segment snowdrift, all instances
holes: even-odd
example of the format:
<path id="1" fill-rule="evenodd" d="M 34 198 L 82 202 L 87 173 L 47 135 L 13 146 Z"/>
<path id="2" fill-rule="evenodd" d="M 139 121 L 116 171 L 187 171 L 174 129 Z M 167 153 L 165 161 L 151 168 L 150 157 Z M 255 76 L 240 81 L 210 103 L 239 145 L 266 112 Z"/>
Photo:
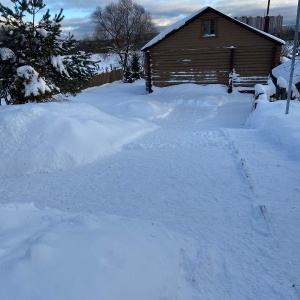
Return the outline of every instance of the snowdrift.
<path id="1" fill-rule="evenodd" d="M 121 218 L 117 216 L 103 214 L 99 217 L 85 214 L 64 213 L 58 210 L 52 209 L 39 210 L 32 204 L 9 204 L 0 206 L 0 234 L 1 238 L 0 265 L 0 294 L 2 300 L 20 299 L 25 300 L 65 300 L 128 299 L 135 300 L 172 299 L 177 299 L 179 268 L 180 248 L 171 232 L 159 223 L 134 219 Z"/>
<path id="2" fill-rule="evenodd" d="M 124 120 L 108 115 L 96 108 L 86 104 L 67 102 L 57 103 L 31 104 L 15 106 L 3 106 L 0 112 L 1 116 L 0 121 L 0 176 L 19 174 L 29 174 L 39 172 L 46 172 L 90 163 L 95 160 L 113 153 L 121 148 L 121 146 L 146 133 L 154 129 L 155 125 L 145 120 L 135 118 Z"/>
<path id="3" fill-rule="evenodd" d="M 250 116 L 248 120 L 249 127 L 257 128 L 263 131 L 266 135 L 269 138 L 285 147 L 293 156 L 295 158 L 300 160 L 300 122 L 299 124 L 300 116 L 300 101 L 290 101 L 290 111 L 288 115 L 285 114 L 286 106 L 286 101 L 279 101 L 273 102 L 258 100 L 258 104 L 257 107 Z"/>

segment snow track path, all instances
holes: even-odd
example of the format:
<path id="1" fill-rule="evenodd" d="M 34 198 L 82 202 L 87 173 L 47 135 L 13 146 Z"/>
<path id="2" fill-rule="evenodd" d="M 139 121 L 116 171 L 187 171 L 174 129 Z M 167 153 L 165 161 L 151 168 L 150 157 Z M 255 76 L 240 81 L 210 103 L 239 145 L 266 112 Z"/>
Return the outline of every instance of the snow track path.
<path id="1" fill-rule="evenodd" d="M 287 230 L 299 223 L 300 218 L 296 219 L 296 208 L 289 203 L 290 197 L 300 197 L 299 187 L 291 174 L 300 170 L 299 162 L 292 164 L 289 160 L 286 171 L 282 166 L 284 153 L 278 149 L 270 152 L 270 145 L 261 139 L 257 131 L 243 128 L 247 117 L 251 110 L 251 102 L 229 102 L 229 96 L 202 96 L 206 103 L 201 103 L 201 98 L 181 101 L 179 96 L 174 101 L 173 109 L 166 118 L 152 120 L 159 128 L 137 140 L 128 144 L 119 152 L 91 165 L 69 170 L 29 176 L 19 176 L 19 180 L 1 179 L 7 191 L 4 202 L 12 202 L 18 194 L 18 201 L 22 202 L 29 198 L 39 206 L 47 206 L 67 210 L 97 214 L 101 212 L 162 222 L 167 228 L 185 236 L 194 249 L 192 253 L 182 248 L 182 264 L 180 268 L 187 284 L 179 286 L 178 299 L 191 300 L 190 295 L 195 299 L 299 299 L 297 276 L 299 269 L 299 256 L 295 252 L 300 246 L 293 241 L 293 233 Z M 285 178 L 284 183 L 289 185 L 290 195 L 283 195 L 280 180 L 277 190 L 270 190 L 271 173 L 276 179 Z M 282 201 L 290 207 L 291 216 L 282 216 L 278 214 Z M 277 227 L 284 222 L 280 218 L 291 218 L 285 229 Z M 147 97 L 159 97 L 154 94 Z M 197 100 L 198 105 L 192 105 Z"/>

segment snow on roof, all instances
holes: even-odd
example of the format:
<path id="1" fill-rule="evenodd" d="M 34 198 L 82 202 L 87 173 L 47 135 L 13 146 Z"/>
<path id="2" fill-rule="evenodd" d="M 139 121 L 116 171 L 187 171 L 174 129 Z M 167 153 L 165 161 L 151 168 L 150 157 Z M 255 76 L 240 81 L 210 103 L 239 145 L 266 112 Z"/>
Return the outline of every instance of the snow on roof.
<path id="1" fill-rule="evenodd" d="M 169 26 L 160 33 L 155 37 L 151 40 L 141 49 L 142 51 L 152 46 L 163 39 L 167 36 L 172 32 L 177 30 L 183 26 L 185 25 L 185 23 L 194 17 L 199 14 L 203 11 L 209 7 L 205 7 L 200 10 L 199 10 L 185 18 L 182 19 Z"/>
<path id="2" fill-rule="evenodd" d="M 234 22 L 253 31 L 255 31 L 259 34 L 264 36 L 269 39 L 271 39 L 282 44 L 286 43 L 282 40 L 270 34 L 257 29 L 249 25 L 230 17 L 208 6 L 199 10 L 185 18 L 182 19 L 169 26 L 160 33 L 146 44 L 141 50 L 144 51 L 156 44 L 167 37 L 169 35 L 181 28 L 195 17 L 204 12 L 205 10 L 210 9 L 214 11 L 219 14 L 223 15 L 227 18 Z"/>
<path id="3" fill-rule="evenodd" d="M 290 79 L 291 65 L 292 60 L 289 60 L 285 62 L 276 67 L 272 70 L 272 73 L 276 78 L 283 77 L 288 83 Z M 294 70 L 293 83 L 296 84 L 300 82 L 300 59 L 298 56 L 295 61 Z"/>

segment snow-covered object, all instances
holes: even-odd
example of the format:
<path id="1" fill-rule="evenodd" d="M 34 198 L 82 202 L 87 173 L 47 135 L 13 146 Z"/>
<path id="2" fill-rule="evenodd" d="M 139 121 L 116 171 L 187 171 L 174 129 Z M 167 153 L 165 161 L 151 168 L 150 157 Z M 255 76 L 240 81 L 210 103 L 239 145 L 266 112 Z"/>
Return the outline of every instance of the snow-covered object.
<path id="1" fill-rule="evenodd" d="M 46 36 L 47 38 L 48 32 L 43 28 L 39 28 L 39 30 L 38 30 L 40 35 L 45 38 Z"/>
<path id="2" fill-rule="evenodd" d="M 287 89 L 287 81 L 281 76 L 280 75 L 277 79 L 277 84 L 280 88 L 284 88 Z"/>
<path id="3" fill-rule="evenodd" d="M 256 84 L 254 88 L 256 96 L 257 95 L 259 95 L 259 98 L 262 99 L 266 99 L 270 100 L 270 97 L 273 96 L 276 92 L 276 88 L 272 80 L 270 78 L 267 83 L 267 85 L 260 84 Z M 260 95 L 264 95 L 267 97 L 262 96 Z"/>
<path id="4" fill-rule="evenodd" d="M 24 82 L 24 86 L 25 90 L 24 94 L 26 98 L 27 97 L 32 96 L 30 95 L 37 96 L 43 94 L 47 92 L 51 92 L 51 90 L 46 83 L 32 67 L 28 65 L 26 65 L 21 67 L 17 68 L 17 73 L 18 77 L 25 79 Z"/>
<path id="5" fill-rule="evenodd" d="M 59 56 L 52 56 L 51 59 L 51 63 L 54 68 L 62 74 L 63 72 L 67 77 L 71 77 L 70 76 L 63 63 L 63 56 L 57 55 Z"/>
<path id="6" fill-rule="evenodd" d="M 267 96 L 271 96 L 275 94 L 276 94 L 276 87 L 271 79 L 268 79 L 268 87 L 269 95 Z"/>
<path id="7" fill-rule="evenodd" d="M 11 60 L 9 59 L 14 59 L 15 57 L 15 56 L 14 52 L 10 49 L 6 47 L 1 47 L 0 50 L 0 57 L 2 61 Z"/>
<path id="8" fill-rule="evenodd" d="M 291 88 L 292 96 L 293 100 L 295 98 L 299 98 L 300 95 L 299 92 L 294 83 L 293 82 Z"/>
<path id="9" fill-rule="evenodd" d="M 281 88 L 288 90 L 288 81 L 284 78 L 281 76 L 280 75 L 277 79 L 277 85 Z M 294 100 L 294 98 L 298 98 L 299 96 L 299 92 L 296 87 L 294 83 L 292 83 L 291 88 L 291 96 Z"/>
<path id="10" fill-rule="evenodd" d="M 288 83 L 290 79 L 291 64 L 292 60 L 288 60 L 276 67 L 272 70 L 272 73 L 276 78 L 283 77 Z M 297 84 L 298 83 L 300 82 L 300 58 L 298 57 L 296 57 L 295 61 L 293 79 L 293 83 Z"/>
<path id="11" fill-rule="evenodd" d="M 265 94 L 261 94 L 258 96 L 258 100 L 265 102 L 269 102 L 269 99 L 267 95 Z"/>
<path id="12" fill-rule="evenodd" d="M 249 118 L 249 126 L 253 128 L 257 128 L 261 130 L 270 138 L 275 142 L 280 144 L 291 152 L 295 158 L 299 161 L 300 155 L 300 109 L 300 101 L 291 101 L 290 106 L 290 112 L 287 116 L 285 113 L 286 107 L 286 101 L 277 101 L 273 102 L 259 101 L 257 107 L 253 112 Z"/>
<path id="13" fill-rule="evenodd" d="M 265 87 L 261 84 L 256 84 L 254 88 L 256 94 L 264 94 L 265 92 Z"/>

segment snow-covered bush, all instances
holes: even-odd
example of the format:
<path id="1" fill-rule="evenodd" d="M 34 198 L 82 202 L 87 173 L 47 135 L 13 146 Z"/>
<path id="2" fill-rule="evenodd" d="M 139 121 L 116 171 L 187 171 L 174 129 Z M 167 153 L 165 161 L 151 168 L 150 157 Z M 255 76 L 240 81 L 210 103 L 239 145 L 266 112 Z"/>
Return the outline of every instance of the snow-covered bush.
<path id="1" fill-rule="evenodd" d="M 261 99 L 271 101 L 271 97 L 276 94 L 276 88 L 272 80 L 270 79 L 268 79 L 267 85 L 260 84 L 256 84 L 254 88 L 255 92 L 255 99 Z"/>
<path id="2" fill-rule="evenodd" d="M 287 89 L 288 85 L 286 80 L 281 76 L 280 75 L 277 79 L 277 85 L 281 88 Z"/>
<path id="3" fill-rule="evenodd" d="M 287 97 L 288 87 L 288 83 L 286 79 L 281 76 L 280 75 L 277 79 L 277 84 L 279 89 L 283 91 L 285 94 L 285 98 Z M 291 99 L 294 99 L 299 98 L 299 93 L 294 83 L 292 83 L 291 88 Z"/>
<path id="4" fill-rule="evenodd" d="M 271 97 L 276 94 L 276 87 L 271 79 L 269 77 L 267 84 L 268 93 L 268 97 Z"/>
<path id="5" fill-rule="evenodd" d="M 17 71 L 17 77 L 11 89 L 11 95 L 15 100 L 15 104 L 23 104 L 33 99 L 38 102 L 42 101 L 43 99 L 48 98 L 52 95 L 52 91 L 43 78 L 41 78 L 39 74 L 30 66 L 26 65 L 18 68 Z"/>
<path id="6" fill-rule="evenodd" d="M 292 99 L 297 99 L 299 100 L 300 95 L 298 90 L 294 83 L 292 83 L 291 92 L 292 93 L 291 96 Z"/>
<path id="7" fill-rule="evenodd" d="M 77 55 L 68 56 L 68 51 L 76 46 L 76 41 L 71 35 L 64 39 L 61 36 L 61 21 L 63 20 L 62 9 L 52 20 L 48 9 L 39 21 L 36 21 L 38 16 L 39 11 L 46 7 L 42 0 L 11 0 L 15 9 L 7 7 L 0 3 L 0 13 L 2 17 L 0 20 L 0 27 L 2 32 L 5 37 L 4 42 L 4 46 L 0 52 L 0 78 L 3 84 L 10 94 L 12 98 L 13 103 L 25 103 L 29 101 L 47 101 L 51 95 L 60 92 L 65 95 L 70 94 L 74 95 L 86 87 L 86 84 L 94 73 L 95 68 L 95 64 L 89 59 L 89 55 L 81 53 Z M 24 78 L 24 74 L 20 77 L 18 73 L 18 68 L 26 66 L 27 72 L 31 66 L 30 73 L 34 76 L 29 80 Z M 24 89 L 24 84 L 25 80 L 27 85 L 27 90 L 35 88 L 35 92 L 27 95 Z M 42 79 L 46 83 L 47 89 L 44 93 L 40 85 Z M 38 78 L 35 84 L 39 84 L 37 88 L 29 87 L 30 83 L 34 84 L 34 78 Z M 26 14 L 26 20 L 23 18 Z"/>

